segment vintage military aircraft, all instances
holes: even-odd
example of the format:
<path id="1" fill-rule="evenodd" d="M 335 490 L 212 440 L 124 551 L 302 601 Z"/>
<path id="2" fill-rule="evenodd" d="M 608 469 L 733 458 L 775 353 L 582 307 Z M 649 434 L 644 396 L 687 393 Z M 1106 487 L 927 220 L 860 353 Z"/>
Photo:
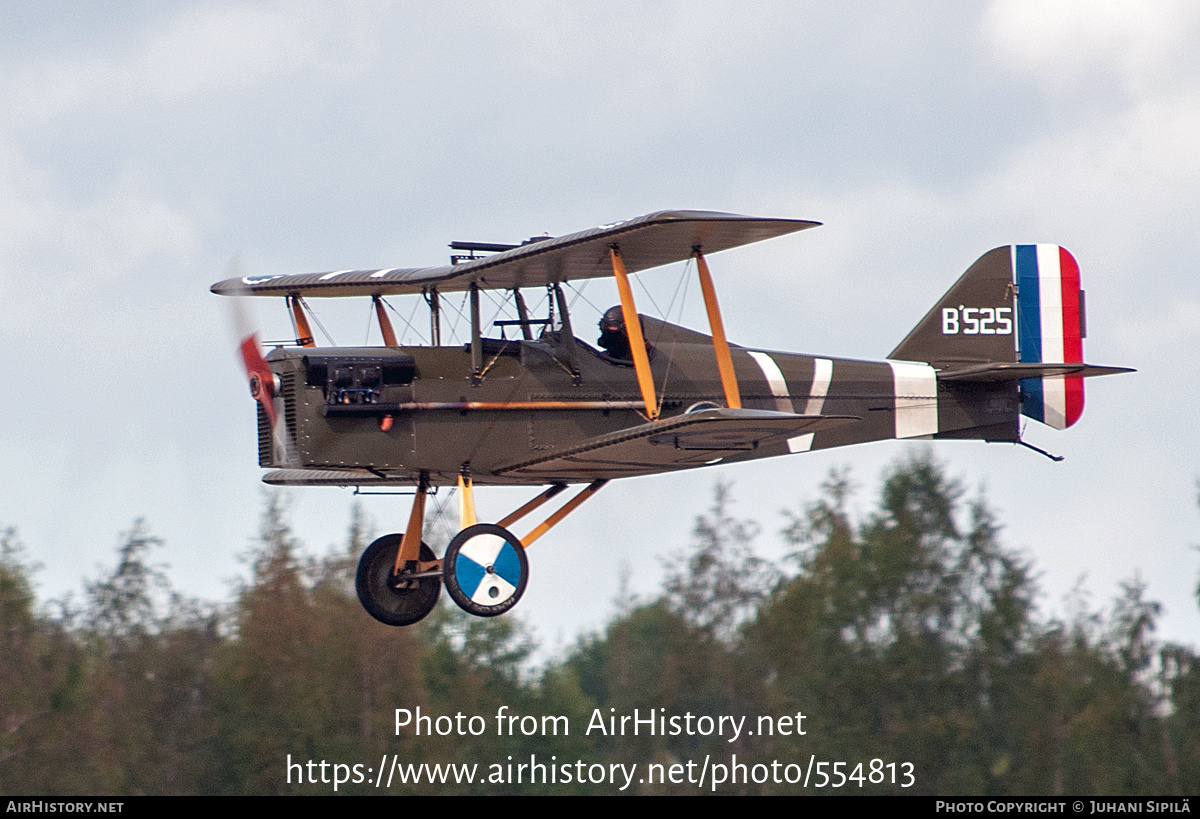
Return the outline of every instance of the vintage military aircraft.
<path id="1" fill-rule="evenodd" d="M 1085 377 L 1129 370 L 1082 363 L 1085 313 L 1077 263 L 1065 249 L 1048 244 L 996 247 L 977 260 L 882 363 L 774 352 L 728 344 L 706 258 L 712 253 L 814 227 L 817 222 L 694 211 L 658 212 L 572 234 L 511 245 L 452 243 L 458 254 L 448 266 L 230 278 L 211 287 L 220 296 L 283 296 L 292 314 L 297 346 L 276 346 L 264 359 L 256 333 L 240 333 L 241 354 L 258 407 L 259 461 L 269 485 L 412 486 L 416 494 L 405 532 L 381 536 L 364 551 L 357 572 L 357 592 L 367 612 L 386 624 L 416 623 L 434 608 L 443 583 L 458 606 L 477 616 L 501 615 L 519 601 L 529 577 L 526 549 L 610 480 L 894 438 L 948 438 L 1020 443 L 1021 415 L 1064 430 L 1082 414 Z M 710 336 L 637 313 L 628 275 L 685 259 L 695 263 L 710 324 Z M 304 299 L 354 296 L 372 299 L 384 347 L 315 347 Z M 621 305 L 604 314 L 600 350 L 576 338 L 562 285 L 568 281 L 609 276 L 616 280 Z M 460 529 L 440 560 L 421 540 L 427 495 L 434 486 L 458 486 Z M 395 294 L 422 294 L 430 309 L 432 346 L 399 346 L 383 298 Z M 495 523 L 477 522 L 473 497 L 474 485 L 547 486 L 525 505 Z M 455 291 L 469 293 L 470 342 L 442 346 L 440 296 Z M 493 322 L 491 335 L 481 321 L 480 294 L 485 289 L 510 293 L 518 319 Z M 573 483 L 587 486 L 521 538 L 511 527 Z M 522 291 L 544 287 L 548 314 L 532 317 Z"/>

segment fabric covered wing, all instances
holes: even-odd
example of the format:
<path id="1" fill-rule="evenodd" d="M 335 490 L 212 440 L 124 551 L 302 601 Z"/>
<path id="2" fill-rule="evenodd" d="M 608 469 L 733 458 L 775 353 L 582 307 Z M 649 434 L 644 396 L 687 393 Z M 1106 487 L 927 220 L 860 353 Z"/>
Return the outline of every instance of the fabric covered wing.
<path id="1" fill-rule="evenodd" d="M 211 291 L 223 295 L 243 295 L 327 297 L 419 293 L 433 286 L 440 292 L 463 291 L 474 281 L 484 288 L 507 289 L 612 275 L 608 246 L 618 244 L 628 273 L 686 260 L 697 245 L 707 254 L 803 230 L 820 224 L 804 220 L 765 218 L 704 211 L 664 211 L 563 236 L 536 241 L 480 259 L 440 267 L 426 268 L 333 271 L 324 273 L 286 274 L 228 279 L 212 286 Z"/>
<path id="2" fill-rule="evenodd" d="M 803 415 L 757 410 L 713 409 L 643 425 L 601 436 L 499 468 L 494 472 L 500 476 L 547 482 L 577 482 L 657 473 L 711 464 L 728 456 L 740 455 L 776 444 L 786 447 L 787 439 L 861 420 L 852 416 Z"/>
<path id="3" fill-rule="evenodd" d="M 412 485 L 416 483 L 416 477 L 407 475 L 393 478 L 382 476 L 365 469 L 326 469 L 288 468 L 268 471 L 262 479 L 265 484 L 283 486 L 332 486 L 341 487 L 383 485 Z"/>

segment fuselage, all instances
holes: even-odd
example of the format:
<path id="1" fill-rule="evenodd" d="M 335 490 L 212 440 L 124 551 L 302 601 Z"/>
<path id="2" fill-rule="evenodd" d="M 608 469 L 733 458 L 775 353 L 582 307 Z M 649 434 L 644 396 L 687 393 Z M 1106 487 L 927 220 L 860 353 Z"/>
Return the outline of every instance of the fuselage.
<path id="1" fill-rule="evenodd" d="M 267 358 L 279 378 L 293 467 L 334 470 L 363 469 L 390 481 L 412 481 L 425 472 L 431 484 L 452 484 L 465 469 L 480 484 L 547 483 L 512 470 L 511 466 L 602 436 L 647 423 L 633 365 L 612 359 L 582 342 L 552 332 L 536 340 L 485 340 L 483 377 L 475 380 L 469 347 L 276 348 Z M 876 362 L 731 347 L 731 352 L 742 408 L 815 416 L 853 416 L 858 420 L 785 440 L 779 439 L 689 466 L 753 459 L 893 438 L 972 438 L 1015 442 L 1020 399 L 1016 382 L 970 383 L 939 382 L 928 364 L 890 361 Z M 710 337 L 664 322 L 643 318 L 661 421 L 700 409 L 727 405 Z M 283 466 L 272 451 L 270 433 L 260 410 L 260 465 Z M 566 469 L 553 480 L 568 483 L 592 479 Z M 664 470 L 650 466 L 622 474 L 646 474 Z"/>

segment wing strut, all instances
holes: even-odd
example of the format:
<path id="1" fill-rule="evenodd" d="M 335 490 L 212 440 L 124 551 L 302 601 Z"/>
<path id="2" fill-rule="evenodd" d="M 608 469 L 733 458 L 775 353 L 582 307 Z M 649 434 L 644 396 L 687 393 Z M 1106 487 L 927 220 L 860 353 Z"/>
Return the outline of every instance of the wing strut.
<path id="1" fill-rule="evenodd" d="M 692 248 L 696 259 L 699 277 L 709 321 L 714 350 L 728 407 L 734 409 L 741 409 L 740 394 L 715 290 L 706 260 L 701 251 L 701 247 L 698 245 Z"/>
<path id="2" fill-rule="evenodd" d="M 300 296 L 296 295 L 285 296 L 285 301 L 291 309 L 294 327 L 296 334 L 296 345 L 304 347 L 315 347 L 315 341 L 301 302 Z"/>
<path id="3" fill-rule="evenodd" d="M 431 287 L 424 293 L 424 297 L 430 309 L 431 337 L 431 346 L 436 347 L 441 347 L 440 301 L 437 289 Z"/>
<path id="4" fill-rule="evenodd" d="M 514 287 L 512 291 L 519 316 L 521 329 L 524 340 L 531 341 L 533 338 L 529 312 L 524 298 L 519 289 Z"/>
<path id="5" fill-rule="evenodd" d="M 472 371 L 471 380 L 473 386 L 478 386 L 482 383 L 483 371 L 483 357 L 482 334 L 480 311 L 480 290 L 477 283 L 472 282 L 469 289 L 470 301 L 471 339 L 470 347 L 472 358 Z"/>
<path id="6" fill-rule="evenodd" d="M 376 295 L 372 298 L 385 347 L 399 347 L 391 321 L 386 314 L 385 306 L 380 296 Z"/>
<path id="7" fill-rule="evenodd" d="M 644 338 L 627 273 L 620 252 L 618 245 L 614 243 L 610 247 L 610 255 L 613 273 L 617 282 L 624 322 L 629 339 L 630 346 L 639 385 L 646 408 L 648 418 L 652 421 L 657 419 L 659 413 L 655 390 Z"/>
<path id="8" fill-rule="evenodd" d="M 559 306 L 560 320 L 560 342 L 559 347 L 566 359 L 567 365 L 572 377 L 572 381 L 575 386 L 580 386 L 582 382 L 581 372 L 578 367 L 575 349 L 575 342 L 566 299 L 560 284 L 554 283 L 553 288 L 554 296 Z"/>

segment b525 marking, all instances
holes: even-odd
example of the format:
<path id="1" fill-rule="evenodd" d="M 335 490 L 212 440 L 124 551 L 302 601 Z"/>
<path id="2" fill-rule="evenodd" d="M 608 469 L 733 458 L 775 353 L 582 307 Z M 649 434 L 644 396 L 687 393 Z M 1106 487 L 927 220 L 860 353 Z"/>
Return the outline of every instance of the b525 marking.
<path id="1" fill-rule="evenodd" d="M 950 307 L 942 309 L 942 331 L 944 335 L 955 335 L 961 333 L 965 335 L 1012 335 L 1012 308 L 1008 307 L 991 308 L 993 307 L 974 308 L 961 306 L 957 308 Z"/>

